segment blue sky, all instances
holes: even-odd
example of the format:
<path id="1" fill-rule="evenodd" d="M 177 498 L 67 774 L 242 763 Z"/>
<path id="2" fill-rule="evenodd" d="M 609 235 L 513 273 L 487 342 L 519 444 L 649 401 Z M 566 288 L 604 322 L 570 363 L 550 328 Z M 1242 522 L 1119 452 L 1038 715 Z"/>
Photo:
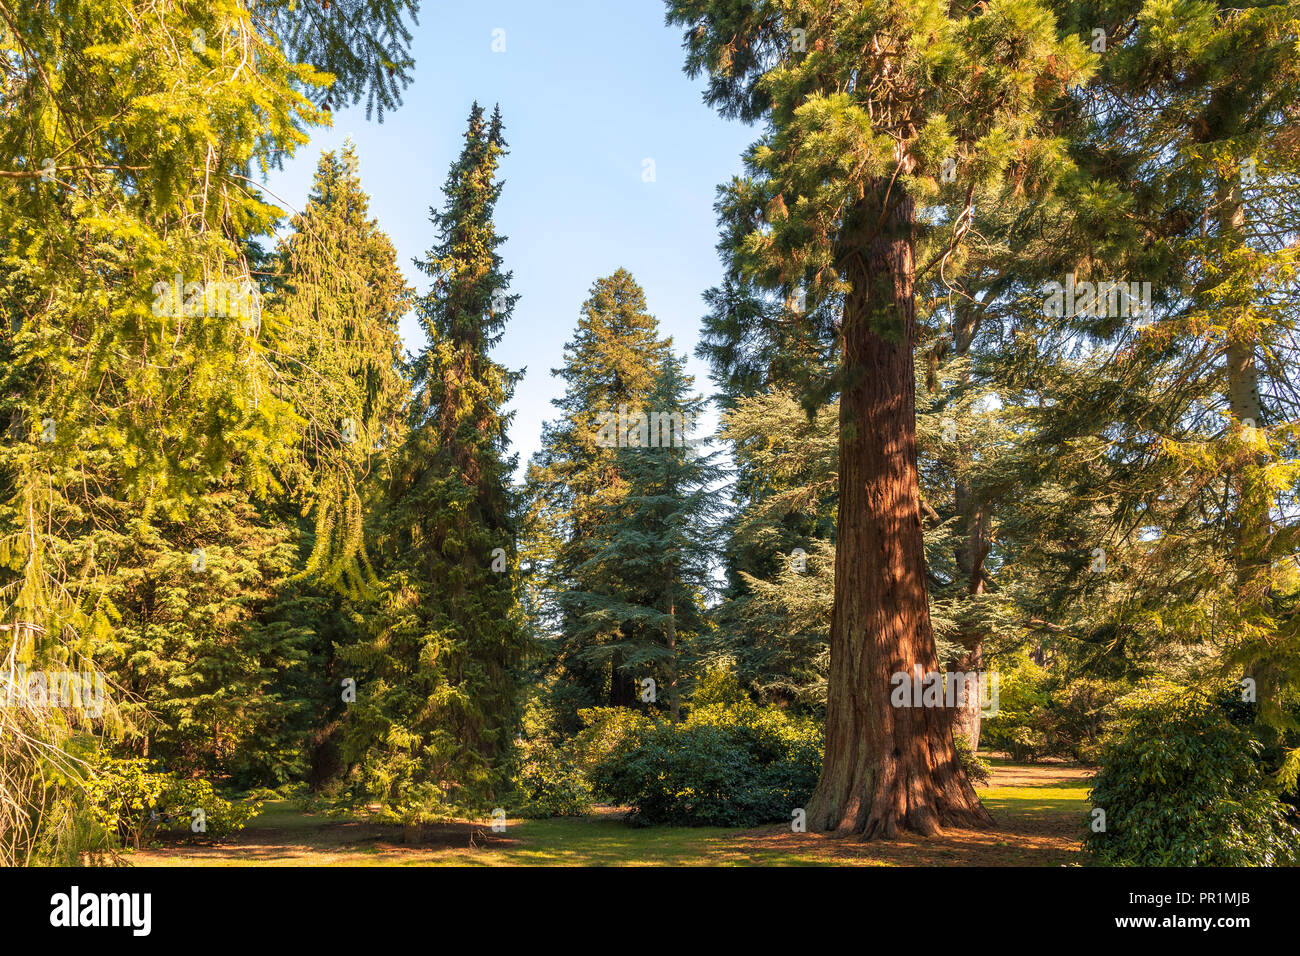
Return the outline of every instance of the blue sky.
<path id="1" fill-rule="evenodd" d="M 506 184 L 495 217 L 499 231 L 510 238 L 500 249 L 521 298 L 494 358 L 511 368 L 528 368 L 515 396 L 510 437 L 522 468 L 539 445 L 541 424 L 557 412 L 549 401 L 561 391 L 550 370 L 558 366 L 592 282 L 622 266 L 645 288 L 648 305 L 679 353 L 687 353 L 698 391 L 711 395 L 714 386 L 693 352 L 704 307 L 700 294 L 721 279 L 713 205 L 716 187 L 741 171 L 741 153 L 759 132 L 741 123 L 722 119 L 702 102 L 703 81 L 684 76 L 680 31 L 665 26 L 662 0 L 435 3 L 425 3 L 414 41 L 415 70 L 402 107 L 379 122 L 365 120 L 364 107 L 336 111 L 333 128 L 316 130 L 311 142 L 266 182 L 282 205 L 303 208 L 320 151 L 339 148 L 349 134 L 355 142 L 372 213 L 393 241 L 408 281 L 423 292 L 428 281 L 411 263 L 433 243 L 428 208 L 442 204 L 441 186 L 460 148 L 470 104 L 501 105 L 510 151 L 501 168 Z M 410 316 L 402 328 L 407 348 L 418 349 L 424 337 Z M 654 182 L 642 181 L 646 159 L 654 161 Z M 493 52 L 495 30 L 503 31 L 505 52 Z"/>

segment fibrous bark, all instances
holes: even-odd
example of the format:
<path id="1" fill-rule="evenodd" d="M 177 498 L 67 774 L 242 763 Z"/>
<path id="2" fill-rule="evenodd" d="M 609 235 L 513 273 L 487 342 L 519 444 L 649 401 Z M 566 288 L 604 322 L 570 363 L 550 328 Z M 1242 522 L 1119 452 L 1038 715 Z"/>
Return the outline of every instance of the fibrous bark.
<path id="1" fill-rule="evenodd" d="M 937 660 L 926 589 L 917 464 L 913 351 L 915 327 L 913 238 L 916 212 L 911 198 L 899 194 L 885 215 L 866 207 L 856 210 L 857 229 L 846 229 L 844 268 L 852 286 L 844 307 L 838 519 L 825 756 L 821 778 L 806 810 L 810 828 L 862 834 L 865 838 L 893 838 L 905 829 L 932 836 L 944 826 L 978 827 L 992 824 L 960 765 L 952 744 L 952 713 L 941 707 L 891 706 L 892 675 L 937 672 Z"/>

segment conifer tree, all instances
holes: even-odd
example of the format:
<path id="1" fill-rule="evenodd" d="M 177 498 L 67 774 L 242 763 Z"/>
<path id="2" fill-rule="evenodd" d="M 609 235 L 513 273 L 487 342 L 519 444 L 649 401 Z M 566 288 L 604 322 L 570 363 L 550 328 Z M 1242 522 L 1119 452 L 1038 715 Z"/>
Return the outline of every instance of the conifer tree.
<path id="1" fill-rule="evenodd" d="M 565 365 L 551 372 L 565 382 L 564 394 L 551 402 L 562 412 L 561 418 L 544 426 L 542 447 L 530 464 L 527 486 L 534 537 L 545 536 L 555 548 L 537 567 L 541 600 L 541 626 L 553 636 L 551 669 L 559 674 L 562 711 L 571 715 L 579 708 L 603 703 L 631 707 L 637 699 L 633 676 L 627 669 L 618 622 L 602 628 L 583 622 L 574 594 L 597 591 L 604 583 L 591 575 L 601 525 L 627 492 L 627 476 L 623 475 L 617 440 L 601 443 L 601 423 L 617 422 L 619 415 L 644 407 L 652 395 L 659 370 L 670 355 L 671 341 L 659 338 L 657 321 L 647 310 L 644 293 L 626 269 L 596 281 L 582 307 L 575 336 L 565 345 Z"/>
<path id="2" fill-rule="evenodd" d="M 291 409 L 272 392 L 273 340 L 250 313 L 247 239 L 267 231 L 280 214 L 247 179 L 251 169 L 267 169 L 305 140 L 304 127 L 322 119 L 301 91 L 325 79 L 312 69 L 287 62 L 281 49 L 250 22 L 247 5 L 235 0 L 183 6 L 160 18 L 149 4 L 86 0 L 38 6 L 0 0 L 0 156 L 0 298 L 8 329 L 0 386 L 7 437 L 0 445 L 0 622 L 4 656 L 28 666 L 84 666 L 111 647 L 116 614 L 99 560 L 112 558 L 103 531 L 123 533 L 121 503 L 131 502 L 136 514 L 181 524 L 213 483 L 229 483 L 247 497 L 271 493 L 299 424 Z M 60 756 L 73 713 L 19 728 L 0 712 L 0 775 L 8 779 L 9 760 L 53 761 L 71 781 L 81 772 Z M 53 787 L 35 803 L 26 833 L 43 834 L 42 814 L 74 792 Z M 14 845 L 0 832 L 0 853 L 9 859 Z"/>
<path id="3" fill-rule="evenodd" d="M 407 388 L 397 324 L 410 305 L 411 294 L 399 270 L 391 242 L 368 214 L 368 198 L 361 188 L 354 146 L 348 141 L 339 157 L 332 152 L 322 154 L 307 205 L 289 221 L 294 232 L 278 249 L 278 282 L 282 289 L 272 302 L 283 328 L 279 358 L 285 369 L 285 393 L 309 424 L 304 433 L 300 466 L 306 471 L 298 485 L 311 488 L 315 504 L 314 545 L 305 570 L 314 577 L 354 598 L 364 591 L 373 577 L 364 548 L 360 484 L 381 462 L 386 448 L 400 439 Z"/>
<path id="4" fill-rule="evenodd" d="M 732 512 L 726 524 L 722 555 L 728 579 L 724 597 L 713 612 L 717 627 L 712 654 L 735 660 L 738 679 L 761 697 L 821 710 L 825 703 L 831 605 L 834 591 L 834 528 L 838 447 L 836 432 L 837 405 L 828 403 L 809 417 L 794 390 L 775 386 L 732 399 L 722 421 L 720 438 L 730 445 L 736 478 L 732 488 Z"/>
<path id="5" fill-rule="evenodd" d="M 331 85 L 309 91 L 325 109 L 354 105 L 365 98 L 367 120 L 373 115 L 382 123 L 385 112 L 401 105 L 401 93 L 409 83 L 414 62 L 410 54 L 412 35 L 406 19 L 418 24 L 419 0 L 255 0 L 250 4 L 280 38 L 286 52 L 294 61 L 308 63 L 335 78 Z"/>
<path id="6" fill-rule="evenodd" d="M 350 605 L 371 595 L 378 585 L 367 551 L 367 526 L 373 527 L 381 498 L 383 473 L 391 449 L 401 442 L 408 385 L 397 325 L 413 296 L 399 270 L 393 245 L 369 213 L 369 199 L 362 188 L 355 148 L 349 139 L 340 153 L 322 153 L 307 204 L 289 222 L 294 231 L 277 249 L 275 291 L 267 300 L 283 329 L 277 360 L 283 370 L 280 387 L 306 422 L 292 484 L 308 497 L 314 513 L 310 525 L 302 523 L 303 506 L 294 500 L 283 501 L 277 510 L 280 520 L 293 527 L 306 550 L 294 580 L 282 587 L 266 614 L 266 626 L 291 630 L 305 629 L 310 636 L 305 660 L 281 671 L 276 691 L 283 696 L 278 734 L 267 742 L 284 740 L 289 732 L 310 764 L 309 779 L 317 785 L 339 770 L 337 739 L 343 705 L 334 647 L 354 642 L 357 632 Z"/>
<path id="7" fill-rule="evenodd" d="M 748 178 L 733 183 L 718 200 L 731 281 L 752 283 L 787 301 L 803 291 L 809 315 L 799 321 L 808 330 L 827 329 L 841 312 L 839 373 L 830 390 L 840 391 L 839 507 L 825 758 L 821 779 L 807 809 L 810 826 L 889 837 L 904 829 L 933 834 L 946 824 L 986 824 L 989 819 L 955 758 L 948 717 L 938 708 L 890 706 L 891 674 L 935 673 L 937 661 L 927 599 L 916 456 L 913 356 L 915 337 L 916 235 L 931 223 L 958 245 L 967 228 L 971 200 L 996 188 L 1010 172 L 1031 188 L 1048 181 L 1063 164 L 1061 144 L 1048 135 L 1045 111 L 1087 71 L 1082 44 L 1059 40 L 1052 16 L 1035 0 L 1005 0 L 958 12 L 943 3 L 720 2 L 716 0 L 669 0 L 668 21 L 684 26 L 688 74 L 710 76 L 705 99 L 729 116 L 767 121 L 767 134 L 747 153 Z"/>
<path id="8" fill-rule="evenodd" d="M 1099 74 L 1063 115 L 1086 178 L 1071 194 L 1032 277 L 1006 382 L 1022 390 L 1023 416 L 1035 439 L 1027 473 L 1041 484 L 1066 491 L 1044 499 L 1036 534 L 1027 537 L 1054 587 L 1048 593 L 1097 666 L 1120 667 L 1139 676 L 1155 669 L 1190 681 L 1250 677 L 1260 719 L 1279 728 L 1290 723 L 1281 706 L 1297 685 L 1294 552 L 1295 438 L 1300 409 L 1293 383 L 1296 270 L 1294 216 L 1300 143 L 1295 134 L 1300 93 L 1294 4 L 1168 6 L 1136 2 L 1062 6 L 1063 26 L 1105 38 Z M 1099 284 L 1118 280 L 1150 286 L 1134 298 L 1144 309 L 1123 309 Z M 1049 280 L 1077 287 L 1078 295 L 1052 307 L 1040 284 Z M 1088 555 L 1104 556 L 1104 574 Z"/>
<path id="9" fill-rule="evenodd" d="M 587 532 L 589 556 L 576 571 L 575 577 L 586 589 L 569 591 L 563 598 L 573 617 L 573 638 L 582 659 L 610 664 L 612 677 L 632 676 L 644 702 L 665 703 L 673 720 L 679 719 L 684 682 L 696 653 L 693 644 L 705 627 L 703 603 L 710 586 L 709 563 L 716 534 L 718 466 L 713 455 L 700 451 L 696 425 L 704 401 L 689 394 L 691 380 L 682 373 L 683 360 L 669 355 L 655 376 L 645 406 L 628 412 L 626 434 L 619 436 L 614 465 L 622 486 L 615 499 L 603 502 Z"/>
<path id="10" fill-rule="evenodd" d="M 344 754 L 359 767 L 361 790 L 411 820 L 446 812 L 452 807 L 483 807 L 503 789 L 519 714 L 518 668 L 527 645 L 518 607 L 515 501 L 509 482 L 514 459 L 506 454 L 507 403 L 519 374 L 506 370 L 489 357 L 518 299 L 509 293 L 510 273 L 503 270 L 492 213 L 502 190 L 496 171 L 506 148 L 499 110 L 487 120 L 476 103 L 471 111 L 463 149 L 447 177 L 443 210 L 430 210 L 437 241 L 418 266 L 433 282 L 416 307 L 428 343 L 413 362 L 414 389 L 404 442 L 395 450 L 384 515 L 375 541 L 384 591 L 364 608 L 367 636 L 341 653 L 343 667 L 355 670 L 357 701 L 349 708 Z"/>

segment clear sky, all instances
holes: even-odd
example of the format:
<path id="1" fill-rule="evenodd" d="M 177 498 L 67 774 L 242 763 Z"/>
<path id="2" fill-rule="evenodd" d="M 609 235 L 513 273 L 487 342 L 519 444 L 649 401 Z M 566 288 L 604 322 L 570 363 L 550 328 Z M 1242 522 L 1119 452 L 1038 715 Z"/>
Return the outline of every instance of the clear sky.
<path id="1" fill-rule="evenodd" d="M 411 263 L 433 244 L 429 208 L 442 205 L 441 186 L 460 149 L 471 102 L 501 105 L 509 151 L 501 166 L 505 187 L 496 211 L 497 229 L 509 238 L 500 250 L 520 300 L 494 358 L 508 367 L 528 369 L 515 394 L 510 439 L 523 467 L 539 446 L 542 421 L 556 417 L 549 400 L 561 391 L 553 376 L 592 282 L 624 266 L 645 289 L 648 305 L 679 353 L 689 353 L 697 390 L 709 396 L 715 388 L 693 353 L 704 308 L 701 294 L 721 279 L 714 211 L 715 187 L 741 171 L 741 154 L 759 130 L 719 116 L 702 102 L 703 81 L 684 76 L 680 31 L 665 25 L 663 0 L 500 0 L 472 3 L 426 0 L 415 32 L 413 81 L 399 110 L 386 115 L 382 125 L 358 108 L 336 111 L 332 128 L 316 130 L 311 141 L 266 182 L 282 204 L 302 209 L 321 150 L 338 149 L 349 134 L 357 145 L 361 177 L 380 227 L 392 238 L 407 280 L 423 293 L 428 281 Z M 412 316 L 401 326 L 408 350 L 417 350 L 424 338 Z M 646 159 L 654 162 L 654 182 L 643 181 Z"/>

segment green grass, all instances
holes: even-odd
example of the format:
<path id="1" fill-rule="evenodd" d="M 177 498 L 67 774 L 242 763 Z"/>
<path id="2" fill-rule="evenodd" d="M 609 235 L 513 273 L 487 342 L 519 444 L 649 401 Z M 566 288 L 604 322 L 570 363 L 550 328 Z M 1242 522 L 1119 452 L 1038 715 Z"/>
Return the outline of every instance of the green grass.
<path id="1" fill-rule="evenodd" d="M 992 785 L 979 793 L 999 825 L 995 831 L 952 831 L 932 840 L 912 837 L 886 843 L 839 839 L 822 834 L 795 834 L 782 824 L 748 830 L 629 826 L 615 810 L 580 818 L 508 821 L 505 833 L 493 834 L 487 822 L 446 824 L 431 828 L 427 843 L 406 844 L 401 828 L 378 826 L 362 820 L 310 814 L 288 801 L 268 802 L 243 833 L 226 844 L 153 848 L 128 855 L 127 861 L 143 866 L 333 865 L 588 866 L 619 865 L 691 866 L 702 865 L 1059 865 L 1077 861 L 1079 830 L 1086 811 L 1087 780 L 1079 770 L 1050 765 L 1027 767 L 996 761 Z"/>

